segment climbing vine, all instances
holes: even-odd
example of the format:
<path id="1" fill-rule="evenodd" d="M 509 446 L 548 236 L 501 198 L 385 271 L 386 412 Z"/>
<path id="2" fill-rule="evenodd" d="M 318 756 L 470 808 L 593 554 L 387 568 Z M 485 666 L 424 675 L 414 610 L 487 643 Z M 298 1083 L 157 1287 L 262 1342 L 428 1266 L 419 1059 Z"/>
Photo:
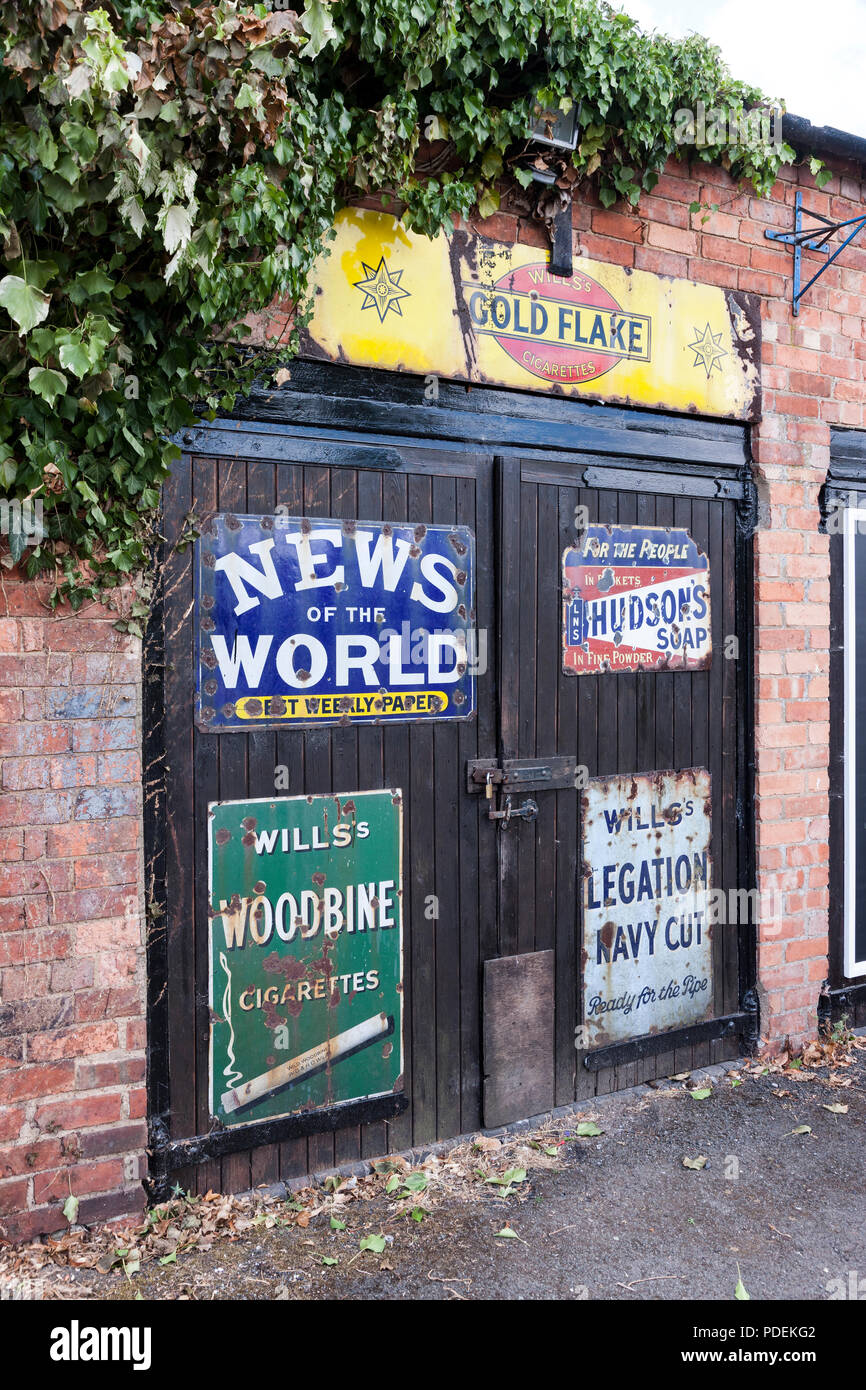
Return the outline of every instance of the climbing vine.
<path id="1" fill-rule="evenodd" d="M 291 337 L 277 356 L 247 330 L 244 320 L 279 299 L 295 306 L 294 328 L 304 320 L 307 283 L 340 206 L 363 193 L 384 192 L 411 227 L 432 236 L 456 214 L 494 212 L 508 182 L 528 183 L 525 130 L 538 109 L 580 108 L 580 136 L 567 177 L 593 183 L 603 204 L 637 201 L 676 152 L 675 111 L 698 105 L 739 109 L 761 104 L 761 93 L 731 78 L 717 50 L 697 36 L 681 42 L 642 33 L 629 18 L 594 0 L 308 0 L 299 14 L 278 5 L 141 0 L 0 2 L 0 244 L 0 485 L 7 499 L 42 505 L 42 531 L 10 531 L 0 561 L 53 579 L 55 596 L 79 602 L 141 572 L 154 538 L 160 487 L 176 451 L 170 437 L 198 417 L 224 411 L 292 352 Z M 689 152 L 767 193 L 790 148 L 710 143 Z"/>

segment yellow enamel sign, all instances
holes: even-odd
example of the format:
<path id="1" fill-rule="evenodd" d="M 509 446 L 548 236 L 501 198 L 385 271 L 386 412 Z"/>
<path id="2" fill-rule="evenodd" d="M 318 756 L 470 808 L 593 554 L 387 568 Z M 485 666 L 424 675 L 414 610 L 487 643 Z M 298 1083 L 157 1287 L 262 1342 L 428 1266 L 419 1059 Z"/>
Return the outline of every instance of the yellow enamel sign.
<path id="1" fill-rule="evenodd" d="M 432 239 L 407 231 L 394 217 L 364 209 L 346 209 L 338 215 L 335 239 L 315 271 L 315 312 L 302 337 L 304 355 L 352 364 L 632 404 L 748 420 L 759 415 L 760 314 L 756 297 L 576 257 L 570 279 L 550 275 L 548 253 L 529 246 L 500 244 L 462 230 Z"/>

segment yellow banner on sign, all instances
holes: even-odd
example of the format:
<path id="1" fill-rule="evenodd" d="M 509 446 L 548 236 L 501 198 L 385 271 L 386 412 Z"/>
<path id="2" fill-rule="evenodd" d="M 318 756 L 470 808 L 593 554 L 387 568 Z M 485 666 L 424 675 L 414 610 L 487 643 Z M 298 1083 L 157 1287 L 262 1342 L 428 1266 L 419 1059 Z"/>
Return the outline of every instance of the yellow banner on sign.
<path id="1" fill-rule="evenodd" d="M 352 716 L 369 716 L 382 718 L 405 718 L 407 714 L 420 715 L 437 713 L 448 708 L 450 696 L 442 690 L 425 690 L 416 692 L 379 690 L 368 694 L 303 695 L 245 696 L 235 702 L 234 711 L 237 719 L 297 722 L 307 722 L 319 718 L 329 720 L 345 718 L 347 723 Z"/>
<path id="2" fill-rule="evenodd" d="M 315 271 L 315 314 L 301 338 L 305 355 L 365 366 L 499 385 L 748 420 L 758 417 L 760 405 L 760 317 L 758 301 L 752 295 L 577 258 L 570 278 L 550 275 L 548 254 L 530 246 L 499 244 L 462 230 L 430 239 L 406 230 L 394 217 L 364 209 L 345 209 L 338 216 L 334 243 Z"/>

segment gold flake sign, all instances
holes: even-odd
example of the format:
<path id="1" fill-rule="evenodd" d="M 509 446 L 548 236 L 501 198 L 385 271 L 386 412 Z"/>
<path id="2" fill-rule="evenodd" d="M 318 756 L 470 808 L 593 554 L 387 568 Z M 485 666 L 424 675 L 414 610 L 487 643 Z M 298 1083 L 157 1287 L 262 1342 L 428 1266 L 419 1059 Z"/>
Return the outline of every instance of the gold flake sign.
<path id="1" fill-rule="evenodd" d="M 315 271 L 315 314 L 302 336 L 304 355 L 365 366 L 646 406 L 747 420 L 759 416 L 760 313 L 757 298 L 744 293 L 660 276 L 576 257 L 571 278 L 550 275 L 548 253 L 523 245 L 504 245 L 461 230 L 432 239 L 407 231 L 394 217 L 364 209 L 345 209 L 337 218 L 335 240 Z"/>

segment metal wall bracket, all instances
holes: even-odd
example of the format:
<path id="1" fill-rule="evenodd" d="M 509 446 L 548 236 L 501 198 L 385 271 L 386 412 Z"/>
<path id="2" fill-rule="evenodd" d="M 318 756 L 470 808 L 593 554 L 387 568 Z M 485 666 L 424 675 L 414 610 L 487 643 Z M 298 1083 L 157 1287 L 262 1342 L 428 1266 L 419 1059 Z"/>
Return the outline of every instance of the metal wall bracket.
<path id="1" fill-rule="evenodd" d="M 793 314 L 797 316 L 802 298 L 840 254 L 866 225 L 866 213 L 857 217 L 835 221 L 816 212 L 806 211 L 805 215 L 815 221 L 804 228 L 803 221 L 802 194 L 798 191 L 795 198 L 795 223 L 793 232 L 765 231 L 765 238 L 793 246 L 794 256 L 793 292 L 792 297 Z M 802 252 L 805 248 L 829 256 L 826 262 L 803 286 L 802 281 Z M 830 254 L 828 243 L 836 232 L 840 232 L 846 228 L 852 228 L 838 247 Z"/>

